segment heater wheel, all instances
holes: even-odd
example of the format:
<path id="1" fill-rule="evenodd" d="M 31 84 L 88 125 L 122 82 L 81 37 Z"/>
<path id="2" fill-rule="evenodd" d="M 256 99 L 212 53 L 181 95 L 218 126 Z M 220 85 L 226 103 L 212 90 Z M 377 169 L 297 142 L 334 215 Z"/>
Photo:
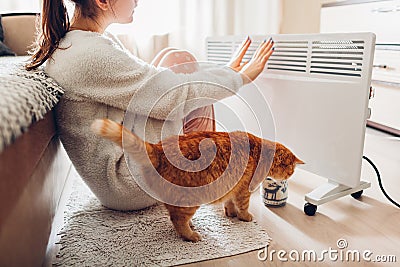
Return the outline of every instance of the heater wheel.
<path id="1" fill-rule="evenodd" d="M 314 216 L 317 210 L 317 206 L 310 203 L 305 203 L 304 207 L 304 211 L 306 215 L 310 216 Z"/>
<path id="2" fill-rule="evenodd" d="M 356 192 L 351 194 L 352 197 L 356 199 L 358 199 L 362 196 L 363 192 L 363 190 Z"/>

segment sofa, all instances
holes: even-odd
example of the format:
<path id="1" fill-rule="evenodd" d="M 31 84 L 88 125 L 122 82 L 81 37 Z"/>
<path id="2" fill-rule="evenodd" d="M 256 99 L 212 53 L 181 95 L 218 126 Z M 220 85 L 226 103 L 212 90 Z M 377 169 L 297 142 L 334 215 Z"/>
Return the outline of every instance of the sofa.
<path id="1" fill-rule="evenodd" d="M 71 190 L 71 180 L 77 174 L 58 137 L 54 116 L 54 106 L 42 108 L 49 109 L 37 118 L 33 117 L 31 122 L 18 128 L 17 134 L 12 135 L 2 134 L 10 139 L 0 147 L 0 200 L 2 204 L 0 208 L 0 266 L 34 266 L 51 265 L 51 256 L 53 258 L 55 237 L 62 224 L 62 216 L 68 196 Z M 4 32 L 4 44 L 14 51 L 17 57 L 0 57 L 0 63 L 13 69 L 17 63 L 23 62 L 34 39 L 35 25 L 39 14 L 3 14 L 2 21 Z M 137 55 L 142 55 L 142 59 L 149 61 L 156 53 L 168 45 L 168 36 L 155 36 L 141 49 L 129 35 L 120 35 L 120 40 L 131 52 Z M 15 77 L 0 72 L 0 98 L 2 97 L 4 82 Z M 52 82 L 46 82 L 46 86 L 51 88 L 52 95 L 56 90 Z M 30 80 L 32 84 L 41 79 L 43 72 L 39 78 L 34 77 Z M 0 126 L 4 126 L 5 120 L 0 120 Z M 14 127 L 18 120 L 9 126 Z M 0 127 L 3 131 L 8 127 Z M 26 76 L 24 84 L 26 88 Z"/>
<path id="2" fill-rule="evenodd" d="M 46 249 L 52 227 L 53 218 L 59 209 L 59 202 L 66 183 L 72 172 L 72 165 L 57 136 L 53 110 L 48 110 L 41 119 L 37 119 L 29 125 L 22 125 L 23 129 L 21 133 L 17 134 L 3 146 L 0 155 L 0 200 L 2 204 L 0 208 L 0 266 L 41 266 L 46 253 Z M 8 66 L 11 70 L 17 62 L 22 63 L 34 38 L 36 14 L 14 14 L 2 17 L 5 44 L 16 53 L 17 57 L 1 57 L 0 61 L 3 66 Z M 2 82 L 0 86 L 0 97 L 4 97 L 5 83 L 10 77 L 3 73 L 1 74 Z M 3 119 L 0 123 L 4 125 L 8 121 Z M 4 136 L 6 128 L 2 127 Z M 16 125 L 17 121 L 9 125 Z"/>

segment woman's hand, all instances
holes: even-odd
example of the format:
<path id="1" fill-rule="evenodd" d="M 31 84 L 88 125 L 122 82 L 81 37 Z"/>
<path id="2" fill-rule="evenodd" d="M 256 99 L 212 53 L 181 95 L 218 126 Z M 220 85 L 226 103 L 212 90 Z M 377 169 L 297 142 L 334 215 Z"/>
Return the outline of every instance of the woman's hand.
<path id="1" fill-rule="evenodd" d="M 264 40 L 260 45 L 253 56 L 251 60 L 240 69 L 241 74 L 242 72 L 243 83 L 245 84 L 253 81 L 260 75 L 264 68 L 269 58 L 275 49 L 273 47 L 274 43 L 271 37 L 269 40 Z"/>
<path id="2" fill-rule="evenodd" d="M 242 70 L 242 69 L 248 62 L 241 63 L 246 53 L 252 42 L 249 36 L 247 36 L 247 38 L 242 42 L 241 46 L 228 64 L 229 67 L 238 72 Z"/>
<path id="3" fill-rule="evenodd" d="M 241 63 L 246 53 L 252 42 L 249 36 L 247 39 L 243 41 L 241 46 L 236 54 L 232 58 L 232 59 L 228 64 L 229 67 L 238 72 L 242 73 L 243 84 L 246 84 L 255 80 L 260 74 L 263 70 L 269 58 L 275 49 L 273 47 L 274 43 L 271 37 L 269 40 L 264 40 L 257 49 L 252 58 L 249 62 Z"/>

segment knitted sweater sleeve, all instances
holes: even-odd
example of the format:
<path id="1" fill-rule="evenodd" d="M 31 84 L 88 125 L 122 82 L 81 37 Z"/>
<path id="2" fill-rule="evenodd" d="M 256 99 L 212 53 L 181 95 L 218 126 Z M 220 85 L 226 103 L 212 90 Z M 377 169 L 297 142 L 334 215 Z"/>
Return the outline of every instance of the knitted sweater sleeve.
<path id="1" fill-rule="evenodd" d="M 182 118 L 195 109 L 201 106 L 206 106 L 235 94 L 243 84 L 241 75 L 228 67 L 219 67 L 208 64 L 201 65 L 198 71 L 188 74 L 176 73 L 166 68 L 157 68 L 139 59 L 131 54 L 110 38 L 98 37 L 97 43 L 78 56 L 82 58 L 74 59 L 75 79 L 80 83 L 75 89 L 74 94 L 83 98 L 125 110 L 129 107 L 128 111 L 161 120 L 174 120 Z"/>

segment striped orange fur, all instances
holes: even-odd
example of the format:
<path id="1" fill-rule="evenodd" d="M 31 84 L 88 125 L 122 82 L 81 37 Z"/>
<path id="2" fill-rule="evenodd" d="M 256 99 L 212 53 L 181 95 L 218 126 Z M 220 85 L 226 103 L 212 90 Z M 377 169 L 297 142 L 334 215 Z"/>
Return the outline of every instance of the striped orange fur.
<path id="1" fill-rule="evenodd" d="M 231 217 L 236 217 L 244 221 L 252 221 L 252 216 L 248 211 L 251 192 L 268 176 L 278 179 L 287 179 L 292 175 L 297 164 L 304 164 L 293 153 L 282 144 L 263 139 L 246 132 L 192 132 L 176 137 L 169 137 L 156 144 L 151 144 L 144 141 L 136 135 L 117 123 L 107 119 L 94 121 L 91 128 L 97 134 L 122 146 L 137 163 L 141 165 L 142 174 L 157 191 L 180 200 L 194 198 L 198 199 L 205 196 L 182 196 L 163 188 L 156 188 L 160 182 L 154 176 L 154 169 L 164 179 L 174 184 L 186 187 L 197 187 L 206 185 L 218 180 L 223 175 L 227 175 L 229 181 L 233 181 L 232 186 L 224 185 L 213 192 L 220 196 L 214 203 L 224 202 L 225 214 Z M 165 204 L 175 229 L 183 239 L 195 242 L 201 239 L 199 234 L 191 229 L 190 222 L 198 207 L 176 206 Z M 203 156 L 199 148 L 201 141 L 206 139 L 214 142 L 205 142 L 205 150 L 214 152 L 211 163 L 205 168 L 195 168 L 200 171 L 187 171 L 191 167 L 199 167 L 202 161 L 197 159 Z M 170 163 L 182 160 L 182 154 L 187 160 L 187 168 L 178 168 Z M 177 140 L 181 153 L 176 153 L 168 157 L 164 154 L 172 147 L 176 146 Z"/>

